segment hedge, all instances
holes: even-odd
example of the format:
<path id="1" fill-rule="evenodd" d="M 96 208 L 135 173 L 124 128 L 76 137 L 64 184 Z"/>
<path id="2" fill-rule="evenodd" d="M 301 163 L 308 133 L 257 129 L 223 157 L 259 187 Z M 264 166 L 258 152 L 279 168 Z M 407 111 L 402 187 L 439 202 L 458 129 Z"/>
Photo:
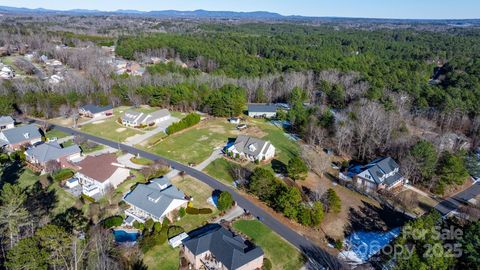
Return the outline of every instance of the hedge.
<path id="1" fill-rule="evenodd" d="M 62 169 L 52 174 L 52 178 L 56 181 L 61 181 L 66 180 L 70 178 L 74 175 L 74 172 L 72 170 L 68 169 Z"/>
<path id="2" fill-rule="evenodd" d="M 200 115 L 199 115 L 195 113 L 190 113 L 184 118 L 178 122 L 174 123 L 171 124 L 165 131 L 167 135 L 170 135 L 187 128 L 195 125 L 199 123 L 201 119 Z"/>
<path id="3" fill-rule="evenodd" d="M 213 213 L 212 209 L 208 208 L 201 208 L 187 207 L 186 209 L 186 213 L 191 215 L 204 214 L 209 214 Z"/>
<path id="4" fill-rule="evenodd" d="M 180 234 L 184 232 L 185 230 L 180 226 L 170 226 L 168 229 L 168 238 L 171 238 Z"/>
<path id="5" fill-rule="evenodd" d="M 95 203 L 96 201 L 95 199 L 89 196 L 82 193 L 81 196 L 83 199 L 92 203 Z"/>

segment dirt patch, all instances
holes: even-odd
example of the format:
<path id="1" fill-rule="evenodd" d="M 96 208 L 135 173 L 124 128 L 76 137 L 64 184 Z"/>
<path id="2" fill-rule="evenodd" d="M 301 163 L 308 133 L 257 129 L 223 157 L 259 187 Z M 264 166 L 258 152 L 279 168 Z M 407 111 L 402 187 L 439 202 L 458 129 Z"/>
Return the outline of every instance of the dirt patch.
<path id="1" fill-rule="evenodd" d="M 254 137 L 261 138 L 266 136 L 268 134 L 259 128 L 260 127 L 254 126 L 250 126 L 240 132 L 242 134 Z"/>
<path id="2" fill-rule="evenodd" d="M 209 139 L 209 137 L 204 135 L 197 140 L 198 141 L 205 141 Z"/>
<path id="3" fill-rule="evenodd" d="M 105 120 L 101 120 L 97 121 L 91 123 L 95 125 L 97 124 L 100 124 L 105 122 Z"/>
<path id="4" fill-rule="evenodd" d="M 118 133 L 124 132 L 126 129 L 127 128 L 117 128 L 116 131 Z"/>

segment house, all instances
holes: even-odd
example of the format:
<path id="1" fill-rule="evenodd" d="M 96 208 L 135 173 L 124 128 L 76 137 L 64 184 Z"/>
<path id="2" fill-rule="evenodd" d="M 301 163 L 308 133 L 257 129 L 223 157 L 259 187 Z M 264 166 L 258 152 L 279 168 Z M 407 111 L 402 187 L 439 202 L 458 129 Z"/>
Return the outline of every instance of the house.
<path id="1" fill-rule="evenodd" d="M 259 103 L 255 104 L 249 104 L 248 107 L 248 116 L 258 118 L 272 118 L 276 116 L 277 108 L 278 107 L 274 104 L 262 104 Z"/>
<path id="2" fill-rule="evenodd" d="M 348 169 L 347 173 L 340 173 L 339 177 L 344 180 L 353 181 L 353 184 L 362 189 L 369 191 L 384 189 L 391 189 L 403 185 L 406 181 L 399 171 L 400 167 L 390 156 L 385 158 L 379 158 L 363 166 L 353 166 Z"/>
<path id="3" fill-rule="evenodd" d="M 275 155 L 275 148 L 269 141 L 265 141 L 260 139 L 244 135 L 239 135 L 233 144 L 227 148 L 226 152 L 233 157 L 239 157 L 237 158 L 247 159 L 251 161 L 260 161 L 272 159 Z"/>
<path id="4" fill-rule="evenodd" d="M 16 128 L 5 129 L 0 132 L 0 146 L 7 146 L 8 149 L 14 151 L 19 150 L 22 146 L 26 146 L 33 145 L 42 141 L 42 137 L 37 126 L 33 124 L 28 124 L 30 125 L 26 125 L 15 127 Z"/>
<path id="5" fill-rule="evenodd" d="M 81 115 L 85 117 L 96 118 L 109 116 L 113 115 L 113 106 L 110 105 L 106 106 L 98 106 L 91 104 L 87 104 L 79 109 L 80 116 Z"/>
<path id="6" fill-rule="evenodd" d="M 240 122 L 240 118 L 232 117 L 228 119 L 228 122 L 234 124 L 239 124 Z"/>
<path id="7" fill-rule="evenodd" d="M 80 162 L 75 164 L 80 168 L 75 175 L 75 176 L 79 181 L 82 186 L 82 193 L 90 197 L 97 199 L 107 192 L 111 188 L 115 188 L 130 176 L 130 170 L 119 164 L 118 165 L 116 155 L 114 154 L 104 154 L 97 156 L 88 156 Z"/>
<path id="8" fill-rule="evenodd" d="M 0 130 L 4 130 L 13 128 L 15 127 L 15 123 L 13 118 L 9 116 L 0 116 Z"/>
<path id="9" fill-rule="evenodd" d="M 170 112 L 166 109 L 162 109 L 151 113 L 146 113 L 133 111 L 129 111 L 125 112 L 121 118 L 122 124 L 129 127 L 152 126 L 167 120 L 171 117 Z"/>
<path id="10" fill-rule="evenodd" d="M 217 227 L 201 235 L 184 241 L 183 249 L 185 257 L 193 269 L 224 269 L 247 270 L 262 269 L 264 256 L 263 250 L 250 242 L 245 241 L 241 236 L 237 236 L 233 233 L 220 225 L 215 226 Z"/>
<path id="11" fill-rule="evenodd" d="M 81 154 L 81 150 L 79 146 L 75 144 L 64 148 L 56 141 L 44 143 L 26 150 L 25 152 L 27 161 L 31 162 L 30 163 L 39 165 L 45 168 L 46 163 L 53 160 L 59 162 L 62 168 L 73 167 L 70 162 L 75 159 L 80 158 Z"/>
<path id="12" fill-rule="evenodd" d="M 134 220 L 143 223 L 150 218 L 156 221 L 163 221 L 164 218 L 173 219 L 173 211 L 177 210 L 182 207 L 186 207 L 189 200 L 186 198 L 185 194 L 172 184 L 167 177 L 162 177 L 151 180 L 148 184 L 138 184 L 135 189 L 125 195 L 123 200 L 131 207 L 125 211 L 126 216 L 132 217 L 134 219 L 130 219 L 132 224 L 126 224 L 128 225 L 132 225 Z"/>

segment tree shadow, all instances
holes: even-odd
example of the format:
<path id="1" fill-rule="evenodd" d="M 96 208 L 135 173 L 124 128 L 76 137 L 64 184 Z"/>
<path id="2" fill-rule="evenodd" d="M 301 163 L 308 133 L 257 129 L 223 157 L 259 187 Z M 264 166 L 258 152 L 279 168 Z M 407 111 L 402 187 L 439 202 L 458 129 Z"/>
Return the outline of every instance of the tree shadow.
<path id="1" fill-rule="evenodd" d="M 82 211 L 81 210 L 74 207 L 71 207 L 64 212 L 60 214 L 57 215 L 52 221 L 54 224 L 64 228 L 68 231 L 70 232 L 77 231 L 85 231 L 86 228 L 89 223 L 89 220 L 84 216 Z"/>
<path id="2" fill-rule="evenodd" d="M 35 220 L 37 221 L 41 219 L 46 216 L 53 210 L 57 203 L 57 197 L 54 190 L 44 190 L 39 182 L 37 182 L 28 190 L 28 203 L 26 204 L 26 208 Z"/>
<path id="3" fill-rule="evenodd" d="M 306 246 L 308 247 L 301 246 L 300 248 L 305 257 L 306 264 L 305 265 L 305 269 L 309 270 L 328 269 L 338 270 L 339 269 L 351 269 L 345 265 L 335 257 L 324 250 L 316 246 Z"/>
<path id="4" fill-rule="evenodd" d="M 345 229 L 345 233 L 348 235 L 354 231 L 385 231 L 402 226 L 411 218 L 386 206 L 382 206 L 378 207 L 362 200 L 362 206 L 360 206 L 358 210 L 354 208 L 349 208 L 349 222 Z"/>
<path id="5" fill-rule="evenodd" d="M 274 158 L 271 162 L 271 166 L 274 172 L 277 173 L 281 174 L 285 174 L 287 173 L 287 169 L 286 164 L 285 165 L 282 161 L 275 159 Z"/>
<path id="6" fill-rule="evenodd" d="M 21 161 L 16 160 L 8 163 L 3 167 L 2 172 L 0 179 L 0 188 L 2 188 L 5 183 L 7 183 L 14 184 L 18 182 L 18 180 L 25 169 Z"/>

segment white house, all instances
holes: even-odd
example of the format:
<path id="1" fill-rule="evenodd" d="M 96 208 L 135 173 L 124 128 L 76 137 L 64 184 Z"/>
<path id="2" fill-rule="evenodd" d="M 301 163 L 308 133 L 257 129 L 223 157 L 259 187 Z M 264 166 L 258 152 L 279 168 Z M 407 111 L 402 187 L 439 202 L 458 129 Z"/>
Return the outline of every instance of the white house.
<path id="1" fill-rule="evenodd" d="M 258 118 L 272 118 L 276 116 L 277 108 L 278 107 L 274 104 L 262 104 L 259 103 L 255 104 L 248 104 L 248 116 Z"/>
<path id="2" fill-rule="evenodd" d="M 275 148 L 269 141 L 265 141 L 260 139 L 244 135 L 238 136 L 233 144 L 227 148 L 226 152 L 233 157 L 237 157 L 250 160 L 251 161 L 261 161 L 268 160 L 272 159 L 275 155 Z"/>
<path id="3" fill-rule="evenodd" d="M 363 166 L 351 166 L 346 173 L 340 173 L 339 177 L 344 180 L 351 181 L 359 188 L 361 188 L 367 191 L 372 191 L 380 189 L 391 189 L 402 185 L 407 181 L 400 173 L 400 167 L 390 156 L 385 158 L 379 158 Z"/>
<path id="4" fill-rule="evenodd" d="M 138 184 L 135 189 L 125 195 L 123 200 L 131 207 L 125 210 L 126 217 L 132 217 L 128 219 L 131 226 L 135 220 L 142 223 L 150 218 L 156 221 L 163 221 L 164 218 L 168 218 L 171 220 L 173 216 L 170 214 L 175 210 L 187 206 L 188 201 L 185 196 L 185 194 L 176 187 L 171 184 L 170 180 L 166 177 L 152 179 L 148 184 Z"/>
<path id="5" fill-rule="evenodd" d="M 117 158 L 115 154 L 103 154 L 98 156 L 88 156 L 83 160 L 76 164 L 80 169 L 77 172 L 75 176 L 79 181 L 82 186 L 82 193 L 90 197 L 97 199 L 101 197 L 111 188 L 115 188 L 130 176 L 130 170 L 117 163 Z"/>
<path id="6" fill-rule="evenodd" d="M 0 116 L 0 130 L 4 130 L 13 128 L 15 127 L 15 123 L 13 118 L 9 116 Z"/>
<path id="7" fill-rule="evenodd" d="M 151 126 L 159 124 L 159 123 L 167 120 L 171 118 L 170 112 L 166 109 L 162 109 L 151 113 L 146 113 L 133 111 L 129 111 L 125 112 L 121 118 L 122 124 L 129 127 Z"/>

